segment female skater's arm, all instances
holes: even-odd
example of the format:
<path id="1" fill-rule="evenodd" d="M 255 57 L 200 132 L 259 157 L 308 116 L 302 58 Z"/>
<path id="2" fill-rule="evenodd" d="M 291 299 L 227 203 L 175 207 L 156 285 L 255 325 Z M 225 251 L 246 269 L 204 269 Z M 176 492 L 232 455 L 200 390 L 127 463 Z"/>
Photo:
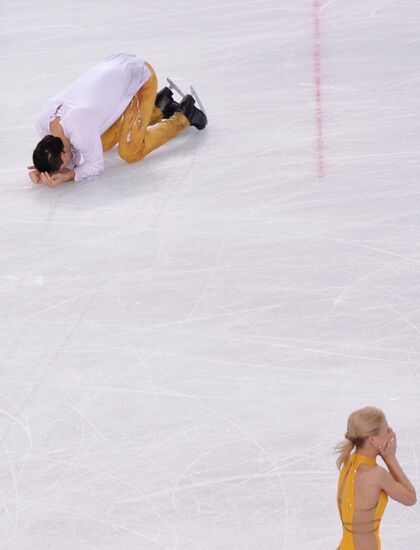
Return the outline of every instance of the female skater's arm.
<path id="1" fill-rule="evenodd" d="M 396 455 L 397 442 L 395 433 L 391 429 L 390 437 L 385 448 L 379 448 L 380 454 L 388 468 L 389 472 L 380 467 L 380 486 L 391 498 L 405 505 L 410 506 L 416 504 L 416 490 L 405 474 L 398 461 Z"/>

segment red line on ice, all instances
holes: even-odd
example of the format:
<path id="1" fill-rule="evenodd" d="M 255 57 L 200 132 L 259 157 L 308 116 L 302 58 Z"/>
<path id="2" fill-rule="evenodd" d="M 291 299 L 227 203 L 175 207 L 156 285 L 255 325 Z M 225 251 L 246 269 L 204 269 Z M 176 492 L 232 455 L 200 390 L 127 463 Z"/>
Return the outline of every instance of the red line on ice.
<path id="1" fill-rule="evenodd" d="M 321 63 L 320 40 L 321 35 L 320 26 L 320 0 L 313 0 L 313 12 L 314 34 L 314 81 L 315 99 L 316 121 L 316 141 L 317 163 L 317 170 L 319 178 L 323 177 L 324 173 L 323 136 L 323 118 L 322 107 L 321 84 Z"/>

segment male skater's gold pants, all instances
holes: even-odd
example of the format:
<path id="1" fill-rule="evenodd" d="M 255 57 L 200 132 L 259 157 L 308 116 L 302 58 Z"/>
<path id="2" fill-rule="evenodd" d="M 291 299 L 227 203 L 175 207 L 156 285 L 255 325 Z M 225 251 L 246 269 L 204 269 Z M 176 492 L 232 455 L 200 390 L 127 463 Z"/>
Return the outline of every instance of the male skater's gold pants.
<path id="1" fill-rule="evenodd" d="M 152 75 L 135 95 L 121 117 L 116 121 L 102 134 L 101 138 L 104 152 L 108 150 L 118 143 L 118 155 L 127 162 L 133 162 L 143 159 L 147 154 L 175 137 L 189 127 L 189 122 L 183 113 L 177 112 L 168 119 L 162 119 L 162 112 L 155 105 L 157 90 L 157 77 L 152 67 L 146 63 Z"/>

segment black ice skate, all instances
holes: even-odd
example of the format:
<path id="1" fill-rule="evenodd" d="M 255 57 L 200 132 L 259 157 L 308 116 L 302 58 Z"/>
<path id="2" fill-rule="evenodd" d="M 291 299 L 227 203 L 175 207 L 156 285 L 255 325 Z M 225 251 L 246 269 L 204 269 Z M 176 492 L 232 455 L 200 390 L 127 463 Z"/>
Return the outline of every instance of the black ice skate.
<path id="1" fill-rule="evenodd" d="M 191 126 L 193 126 L 199 130 L 201 130 L 205 128 L 207 124 L 207 118 L 204 112 L 198 109 L 195 105 L 195 99 L 190 94 L 186 94 L 182 100 L 179 105 L 178 111 L 181 111 L 189 121 Z"/>
<path id="2" fill-rule="evenodd" d="M 179 103 L 173 99 L 173 93 L 170 88 L 165 87 L 158 92 L 156 98 L 155 102 L 155 106 L 159 108 L 163 114 L 163 118 L 170 118 L 175 112 L 179 108 Z"/>

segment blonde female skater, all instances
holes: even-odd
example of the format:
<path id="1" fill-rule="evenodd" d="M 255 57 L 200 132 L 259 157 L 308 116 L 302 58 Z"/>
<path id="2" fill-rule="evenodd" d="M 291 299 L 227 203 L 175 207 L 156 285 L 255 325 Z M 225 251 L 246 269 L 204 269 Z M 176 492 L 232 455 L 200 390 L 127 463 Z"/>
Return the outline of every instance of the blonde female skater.
<path id="1" fill-rule="evenodd" d="M 366 407 L 352 413 L 348 420 L 346 438 L 337 448 L 339 455 L 337 462 L 340 473 L 338 485 L 337 502 L 343 528 L 343 537 L 337 550 L 380 550 L 379 527 L 389 497 L 407 506 L 415 505 L 416 501 L 416 491 L 404 473 L 396 457 L 397 442 L 395 432 L 388 426 L 384 413 L 375 407 Z M 375 460 L 380 454 L 388 469 L 377 465 Z"/>

